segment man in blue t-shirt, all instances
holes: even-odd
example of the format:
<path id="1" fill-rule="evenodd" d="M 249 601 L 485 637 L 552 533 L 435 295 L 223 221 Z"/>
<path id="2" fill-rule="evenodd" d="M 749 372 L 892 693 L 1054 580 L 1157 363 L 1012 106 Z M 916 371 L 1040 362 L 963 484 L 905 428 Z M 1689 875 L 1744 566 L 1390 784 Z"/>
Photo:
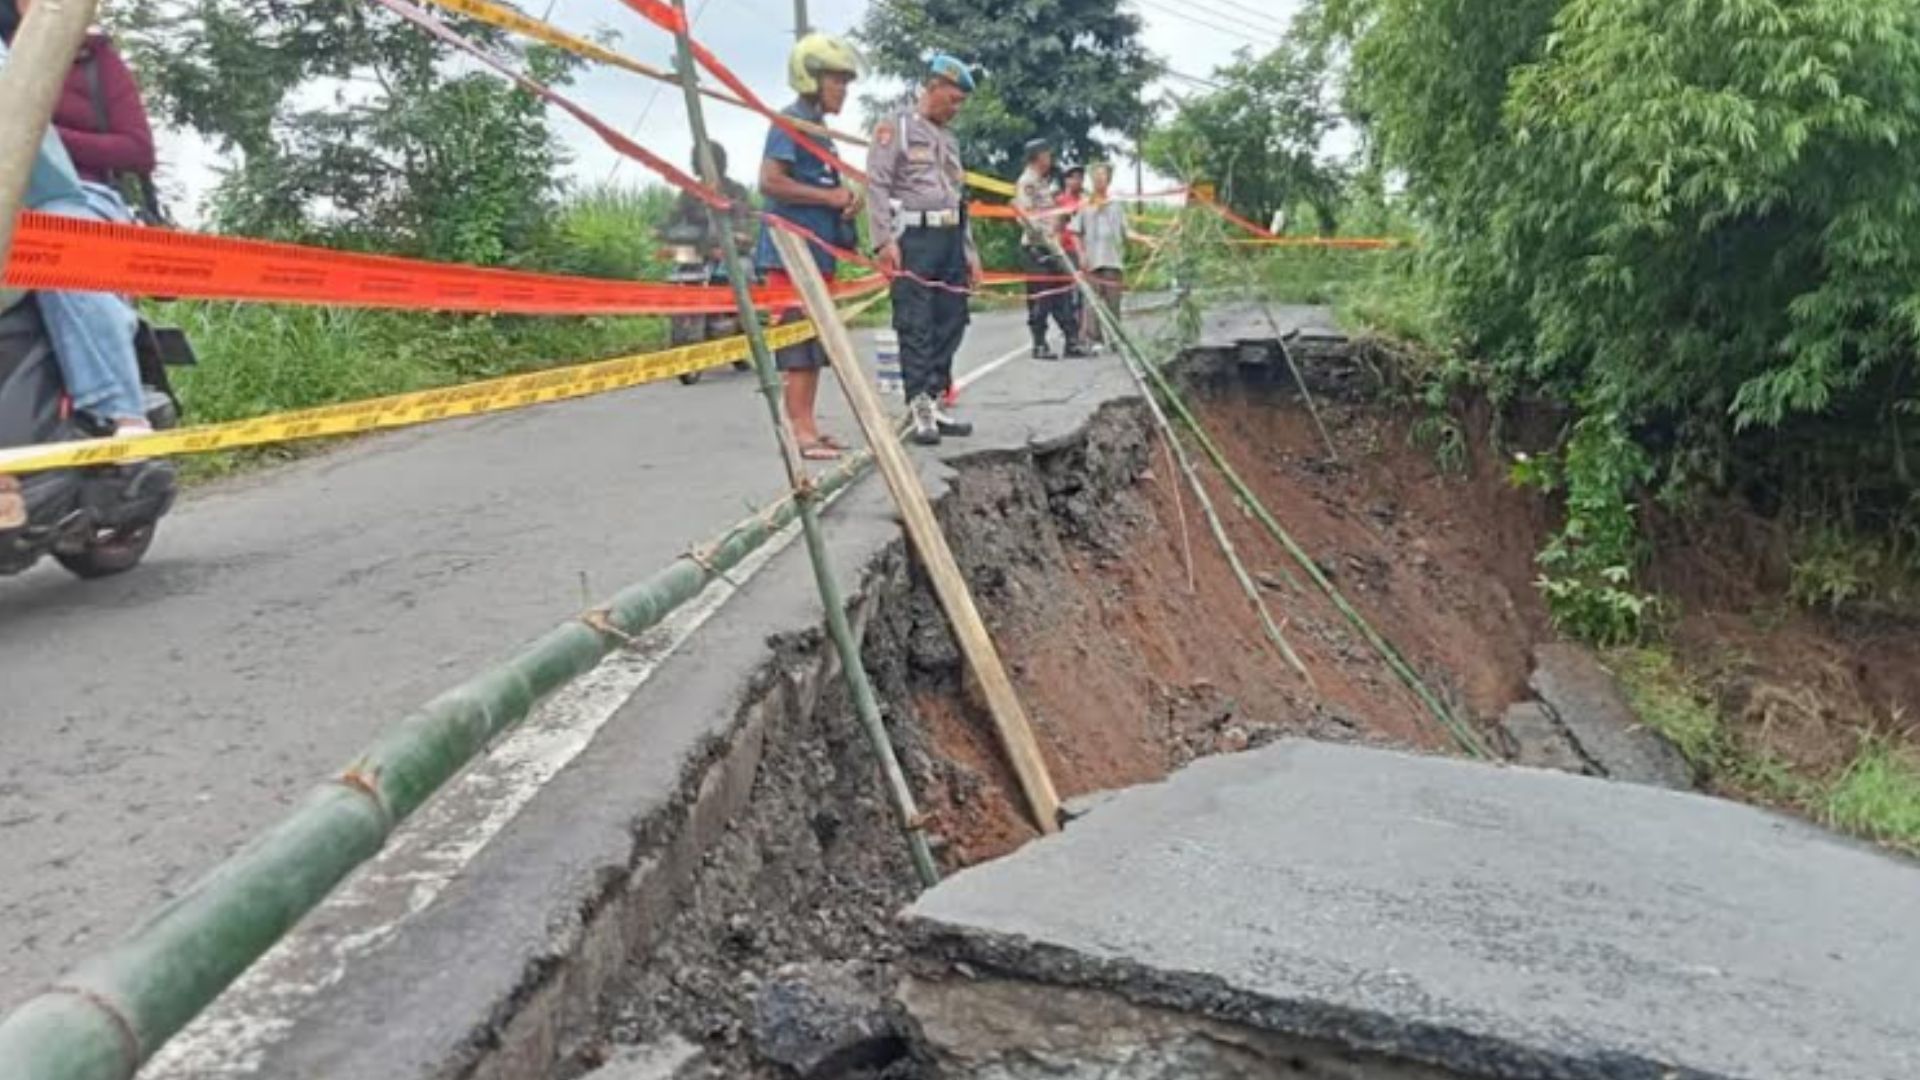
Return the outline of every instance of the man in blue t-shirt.
<path id="1" fill-rule="evenodd" d="M 845 183 L 837 168 L 805 147 L 777 123 L 767 136 L 759 178 L 765 213 L 794 223 L 819 239 L 808 244 L 824 277 L 831 283 L 837 272 L 837 257 L 820 242 L 845 251 L 859 246 L 853 218 L 860 206 L 859 194 Z M 837 153 L 821 128 L 827 116 L 839 113 L 847 100 L 850 83 L 858 76 L 859 54 L 838 38 L 815 32 L 796 43 L 789 60 L 789 81 L 799 96 L 781 115 L 799 123 L 808 140 L 830 156 Z M 776 351 L 776 364 L 783 373 L 785 409 L 804 458 L 826 462 L 838 458 L 847 447 L 818 429 L 816 406 L 821 369 L 828 361 L 823 347 L 817 339 Z M 792 287 L 779 258 L 768 225 L 763 225 L 754 259 L 771 287 Z M 797 307 L 778 314 L 773 321 L 777 324 L 805 317 Z"/>

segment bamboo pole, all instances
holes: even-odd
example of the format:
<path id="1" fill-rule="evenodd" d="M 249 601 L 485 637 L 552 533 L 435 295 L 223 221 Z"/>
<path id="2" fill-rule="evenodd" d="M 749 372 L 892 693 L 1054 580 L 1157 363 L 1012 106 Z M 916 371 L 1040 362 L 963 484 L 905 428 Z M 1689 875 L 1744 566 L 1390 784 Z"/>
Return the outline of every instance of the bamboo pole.
<path id="1" fill-rule="evenodd" d="M 1190 457 L 1140 370 L 1146 363 L 1129 336 L 1078 268 L 1074 267 L 1059 240 L 1048 231 L 1042 233 L 1056 258 L 1069 268 L 1076 287 L 1105 330 L 1119 345 L 1123 364 L 1139 389 L 1159 430 L 1174 454 L 1193 492 L 1218 546 L 1260 620 L 1265 634 L 1283 658 L 1311 689 L 1315 685 L 1310 673 L 1273 618 L 1266 602 L 1238 554 Z"/>
<path id="2" fill-rule="evenodd" d="M 924 825 L 880 712 L 878 701 L 846 613 L 846 604 L 831 565 L 831 558 L 815 506 L 816 494 L 794 435 L 783 410 L 779 376 L 748 290 L 753 271 L 732 242 L 724 245 L 729 271 L 729 281 L 793 494 L 831 638 L 839 657 L 859 722 L 879 762 L 886 792 L 907 842 L 915 872 L 922 885 L 932 887 L 940 878 L 924 830 Z M 702 176 L 711 190 L 721 191 L 720 176 L 708 137 L 686 22 L 684 0 L 673 0 L 681 17 L 675 37 L 680 81 Z M 709 206 L 709 221 L 713 234 L 732 238 L 731 224 Z M 825 326 L 816 317 L 816 333 L 840 326 L 837 315 L 829 310 Z"/>
<path id="3" fill-rule="evenodd" d="M 799 508 L 789 499 L 728 529 L 706 545 L 584 615 L 555 628 L 494 669 L 452 688 L 390 728 L 339 774 L 313 789 L 290 814 L 207 874 L 106 951 L 85 962 L 0 1021 L 0 1076 L 10 1080 L 129 1080 L 137 1068 L 322 900 L 350 871 L 377 852 L 395 829 L 453 775 L 531 713 L 534 705 L 719 580 L 798 516 Z M 814 483 L 815 497 L 826 498 L 864 474 L 869 458 L 851 457 Z"/>
<path id="4" fill-rule="evenodd" d="M 1344 596 L 1252 490 L 1187 405 L 1183 396 L 1160 369 L 1145 362 L 1127 334 L 1104 311 L 1100 312 L 1137 363 L 1128 370 L 1143 370 L 1154 386 L 1142 389 L 1151 401 L 1157 391 L 1191 433 L 1240 500 L 1337 609 L 1362 636 L 1402 682 L 1430 712 L 1459 747 L 1474 757 L 1488 757 L 1487 751 L 1471 730 L 1430 690 L 1401 653 Z M 1089 288 L 1080 280 L 1082 290 Z"/>
<path id="5" fill-rule="evenodd" d="M 1059 799 L 1024 710 L 917 476 L 917 471 L 890 426 L 874 389 L 867 381 L 848 332 L 833 307 L 830 294 L 805 241 L 789 233 L 775 231 L 772 238 L 830 356 L 834 372 L 864 432 L 968 664 L 983 691 L 991 718 L 1038 828 L 1045 834 L 1058 831 Z"/>
<path id="6" fill-rule="evenodd" d="M 1307 384 L 1302 370 L 1287 347 L 1282 332 L 1249 261 L 1243 261 L 1231 252 L 1227 261 L 1236 268 L 1251 293 L 1265 320 L 1286 365 L 1295 380 L 1311 418 L 1327 450 L 1329 460 L 1338 462 L 1339 456 L 1336 445 L 1323 421 L 1314 396 Z M 1215 235 L 1224 239 L 1224 230 L 1219 224 L 1217 213 Z"/>
<path id="7" fill-rule="evenodd" d="M 0 109 L 5 109 L 6 123 L 0 127 L 0 267 L 7 265 L 18 215 L 22 209 L 33 168 L 61 89 L 95 13 L 95 0 L 37 0 L 25 13 L 0 72 Z"/>

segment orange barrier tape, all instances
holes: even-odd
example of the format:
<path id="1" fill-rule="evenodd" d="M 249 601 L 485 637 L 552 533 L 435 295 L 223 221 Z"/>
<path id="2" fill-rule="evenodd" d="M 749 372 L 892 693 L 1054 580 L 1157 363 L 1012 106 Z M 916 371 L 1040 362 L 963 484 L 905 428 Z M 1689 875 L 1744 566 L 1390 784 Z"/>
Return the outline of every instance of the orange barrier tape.
<path id="1" fill-rule="evenodd" d="M 1226 220 L 1264 240 L 1278 239 L 1274 233 L 1238 215 L 1212 198 L 1204 188 L 1196 188 L 1192 191 L 1195 199 Z"/>
<path id="2" fill-rule="evenodd" d="M 12 288 L 96 291 L 140 295 L 486 313 L 569 315 L 664 315 L 732 312 L 735 307 L 728 287 L 619 281 L 471 267 L 93 221 L 29 212 L 21 215 L 3 281 Z M 795 290 L 761 287 L 751 290 L 757 307 L 774 308 L 799 304 Z M 847 297 L 882 287 L 880 278 L 865 278 L 835 284 L 835 296 Z"/>

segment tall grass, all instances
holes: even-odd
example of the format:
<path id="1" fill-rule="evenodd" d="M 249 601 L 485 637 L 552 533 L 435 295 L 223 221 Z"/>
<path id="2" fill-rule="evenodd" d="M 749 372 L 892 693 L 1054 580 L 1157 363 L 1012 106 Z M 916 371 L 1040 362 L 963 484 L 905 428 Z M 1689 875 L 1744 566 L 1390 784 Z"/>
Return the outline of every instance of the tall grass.
<path id="1" fill-rule="evenodd" d="M 1673 742 L 1694 767 L 1721 788 L 1777 805 L 1790 806 L 1841 831 L 1920 854 L 1920 761 L 1884 738 L 1864 734 L 1852 761 L 1835 775 L 1815 775 L 1738 737 L 1725 723 L 1708 693 L 1691 680 L 1667 651 L 1650 648 L 1618 648 L 1606 653 L 1607 666 L 1615 673 L 1641 721 Z"/>
<path id="2" fill-rule="evenodd" d="M 201 363 L 176 374 L 176 383 L 191 423 L 212 423 L 429 388 L 520 371 L 661 347 L 667 339 L 665 320 L 657 317 L 566 317 L 480 316 L 200 301 L 148 304 L 148 314 L 161 324 L 181 326 L 192 339 Z M 671 205 L 672 195 L 660 188 L 623 189 L 601 186 L 583 192 L 563 205 L 542 251 L 528 253 L 521 263 L 547 270 L 618 279 L 662 279 L 657 227 Z M 190 460 L 189 476 L 216 474 L 264 456 L 255 453 Z"/>

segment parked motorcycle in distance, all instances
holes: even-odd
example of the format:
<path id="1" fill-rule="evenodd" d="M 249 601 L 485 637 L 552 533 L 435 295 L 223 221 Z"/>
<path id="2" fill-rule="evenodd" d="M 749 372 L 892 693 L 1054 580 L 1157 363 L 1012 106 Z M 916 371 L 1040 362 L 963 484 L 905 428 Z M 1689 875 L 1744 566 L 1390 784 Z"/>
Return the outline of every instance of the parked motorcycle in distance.
<path id="1" fill-rule="evenodd" d="M 664 232 L 671 267 L 668 277 L 669 283 L 692 286 L 725 285 L 729 280 L 726 266 L 701 247 L 706 237 L 704 229 L 689 225 L 668 227 Z M 677 315 L 670 317 L 670 341 L 673 346 L 682 346 L 740 334 L 740 322 L 736 313 L 722 313 Z M 678 376 L 684 385 L 698 384 L 704 372 L 691 372 Z M 751 362 L 738 360 L 733 363 L 734 370 L 743 371 L 751 370 Z"/>
<path id="2" fill-rule="evenodd" d="M 130 570 L 146 556 L 159 521 L 173 505 L 178 486 L 177 469 L 169 462 L 157 459 L 120 464 L 51 470 L 21 475 L 0 475 L 0 576 L 22 573 L 47 555 L 81 578 L 101 578 Z M 73 410 L 37 306 L 30 295 L 0 294 L 0 449 L 101 437 L 112 432 L 110 421 Z M 194 363 L 192 348 L 179 330 L 155 328 L 142 321 L 136 342 L 149 420 L 156 431 L 179 426 L 181 411 L 167 375 L 168 366 Z"/>

